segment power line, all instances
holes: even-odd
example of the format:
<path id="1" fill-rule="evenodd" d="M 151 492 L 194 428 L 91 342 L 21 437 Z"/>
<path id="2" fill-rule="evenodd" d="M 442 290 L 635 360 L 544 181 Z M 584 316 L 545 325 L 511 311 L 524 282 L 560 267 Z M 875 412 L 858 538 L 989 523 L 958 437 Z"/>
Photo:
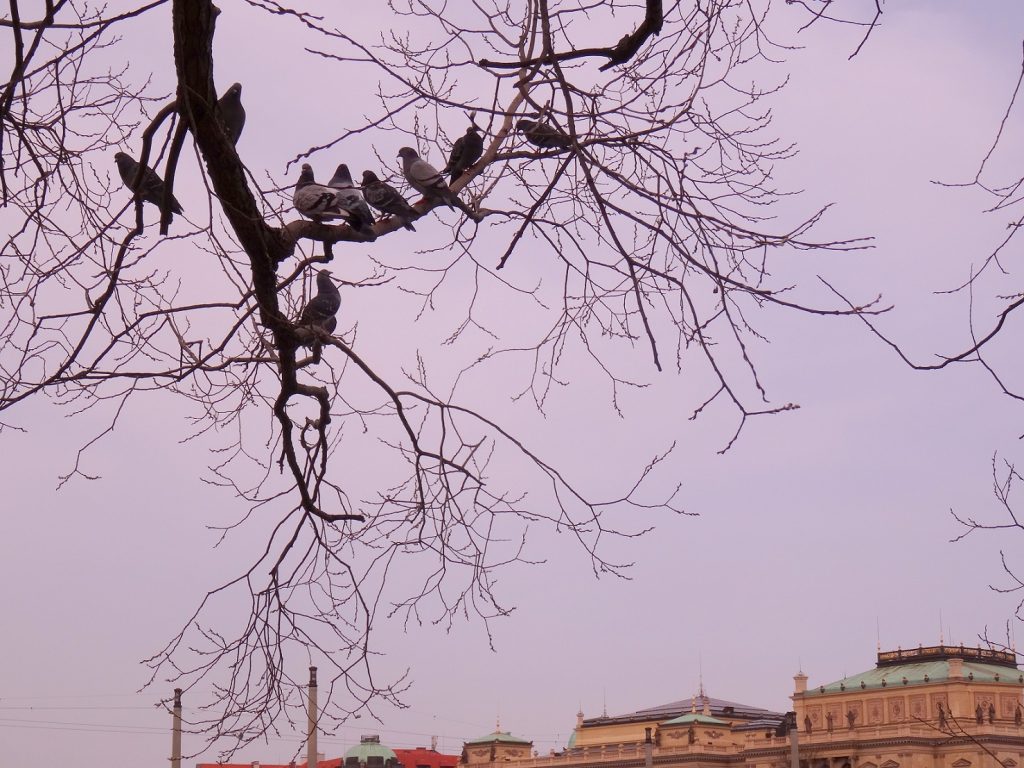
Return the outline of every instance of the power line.
<path id="1" fill-rule="evenodd" d="M 91 727 L 116 728 L 139 730 L 143 730 L 160 733 L 165 733 L 170 729 L 149 725 L 135 725 L 123 723 L 95 723 L 68 721 L 10 718 L 0 717 L 0 723 L 13 723 L 36 724 L 59 725 Z"/>
<path id="2" fill-rule="evenodd" d="M 31 705 L 14 706 L 4 705 L 0 705 L 0 710 L 21 711 L 67 711 L 90 710 L 112 711 L 117 710 L 145 710 L 152 711 L 157 709 L 155 705 L 144 706 L 140 705 L 130 706 L 109 706 L 93 705 L 71 706 Z"/>

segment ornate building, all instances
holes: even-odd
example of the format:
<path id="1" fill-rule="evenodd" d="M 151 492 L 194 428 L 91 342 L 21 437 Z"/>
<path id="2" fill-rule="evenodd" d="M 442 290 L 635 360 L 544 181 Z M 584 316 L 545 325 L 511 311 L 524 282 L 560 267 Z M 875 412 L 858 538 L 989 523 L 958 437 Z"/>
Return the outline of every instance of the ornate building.
<path id="1" fill-rule="evenodd" d="M 579 718 L 568 748 L 545 757 L 533 756 L 530 742 L 500 732 L 465 743 L 462 762 L 478 768 L 676 768 L 1013 768 L 1024 761 L 1024 731 L 1022 705 L 1023 678 L 1013 653 L 941 645 L 879 653 L 875 669 L 810 689 L 802 672 L 794 678 L 793 712 L 781 713 L 712 698 L 703 695 L 615 717 Z"/>

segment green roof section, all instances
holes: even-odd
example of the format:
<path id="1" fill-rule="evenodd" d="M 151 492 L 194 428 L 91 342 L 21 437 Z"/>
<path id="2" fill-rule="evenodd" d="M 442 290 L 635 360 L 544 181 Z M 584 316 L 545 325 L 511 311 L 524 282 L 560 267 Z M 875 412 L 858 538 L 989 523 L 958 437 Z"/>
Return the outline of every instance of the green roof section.
<path id="1" fill-rule="evenodd" d="M 531 742 L 521 738 L 513 736 L 509 731 L 495 731 L 490 734 L 466 741 L 466 745 L 480 744 L 503 743 L 529 746 Z"/>
<path id="2" fill-rule="evenodd" d="M 888 687 L 897 687 L 949 681 L 949 660 L 931 661 L 881 666 L 874 669 L 821 686 L 810 688 L 806 691 L 807 696 L 835 693 L 860 689 L 878 689 Z M 1007 666 L 963 660 L 960 680 L 981 682 L 1001 682 L 1019 684 L 1024 683 L 1024 677 L 1019 670 Z"/>
<path id="3" fill-rule="evenodd" d="M 722 726 L 729 726 L 728 722 L 711 716 L 695 713 L 691 713 L 660 723 L 664 726 L 695 724 L 700 724 Z"/>
<path id="4" fill-rule="evenodd" d="M 393 750 L 379 743 L 379 737 L 363 737 L 359 745 L 351 747 L 345 754 L 346 761 L 350 758 L 357 758 L 359 763 L 363 764 L 367 763 L 369 757 L 381 757 L 384 762 L 391 760 L 398 762 L 397 757 Z"/>

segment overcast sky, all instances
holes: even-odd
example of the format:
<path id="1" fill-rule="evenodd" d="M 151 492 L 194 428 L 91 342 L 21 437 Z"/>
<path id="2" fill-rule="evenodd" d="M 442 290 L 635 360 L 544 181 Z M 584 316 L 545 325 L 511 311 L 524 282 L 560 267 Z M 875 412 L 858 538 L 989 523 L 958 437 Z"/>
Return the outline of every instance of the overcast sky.
<path id="1" fill-rule="evenodd" d="M 572 478 L 597 488 L 638 455 L 679 443 L 671 478 L 682 483 L 681 503 L 698 517 L 658 517 L 656 534 L 614 546 L 610 553 L 636 562 L 630 581 L 594 579 L 582 554 L 558 536 L 533 542 L 544 565 L 511 569 L 501 578 L 502 595 L 518 608 L 494 626 L 495 652 L 478 624 L 461 624 L 449 634 L 435 627 L 378 626 L 384 673 L 412 670 L 406 710 L 380 709 L 381 724 L 364 718 L 319 741 L 327 756 L 339 756 L 364 733 L 378 732 L 391 747 L 428 745 L 433 734 L 450 753 L 496 725 L 532 740 L 541 752 L 565 745 L 580 706 L 587 716 L 620 713 L 693 695 L 701 672 L 709 695 L 785 711 L 795 672 L 802 668 L 814 686 L 873 667 L 875 649 L 948 641 L 974 643 L 986 627 L 997 631 L 1013 613 L 1015 601 L 988 588 L 1000 579 L 999 549 L 1013 557 L 1021 542 L 1010 533 L 976 536 L 957 544 L 950 509 L 983 518 L 999 515 L 990 489 L 992 455 L 1020 456 L 1021 411 L 976 367 L 921 374 L 911 370 L 855 320 L 802 317 L 768 311 L 761 320 L 769 340 L 755 351 L 774 403 L 797 402 L 801 409 L 753 422 L 729 453 L 718 455 L 735 425 L 728 413 L 692 422 L 677 405 L 681 393 L 699 385 L 688 371 L 649 376 L 651 387 L 627 396 L 625 419 L 611 414 L 605 393 L 578 388 L 554 392 L 546 420 L 526 419 L 532 441 L 563 457 Z M 250 542 L 243 540 L 216 551 L 208 522 L 238 515 L 234 500 L 199 481 L 208 458 L 181 440 L 183 409 L 174 399 L 142 399 L 91 459 L 102 479 L 54 488 L 82 438 L 97 428 L 88 415 L 72 421 L 41 398 L 24 404 L 13 419 L 30 431 L 3 433 L 5 512 L 0 518 L 0 763 L 12 766 L 62 758 L 85 768 L 135 763 L 157 765 L 170 754 L 169 718 L 153 705 L 171 686 L 136 692 L 147 679 L 141 660 L 160 649 L 205 591 L 236 572 Z M 921 362 L 962 349 L 967 339 L 967 297 L 934 294 L 957 285 L 1005 233 L 1009 215 L 981 213 L 987 201 L 974 191 L 943 188 L 932 183 L 968 181 L 993 136 L 1019 72 L 1024 11 L 1017 2 L 964 3 L 923 1 L 893 4 L 859 57 L 846 60 L 860 38 L 853 30 L 823 24 L 794 38 L 804 46 L 771 72 L 792 77 L 774 103 L 778 133 L 799 143 L 801 154 L 775 169 L 780 186 L 804 190 L 801 205 L 835 202 L 818 236 L 873 236 L 872 251 L 787 256 L 779 270 L 820 272 L 864 297 L 880 293 L 897 308 L 879 324 Z M 278 24 L 226 4 L 219 28 L 218 80 L 245 82 L 250 123 L 239 147 L 266 160 L 275 174 L 313 139 L 291 140 L 280 96 L 294 80 L 281 56 L 257 56 L 242 42 Z M 244 751 L 243 759 L 287 763 L 302 740 L 284 724 L 281 735 Z M 1011 321 L 993 356 L 1009 382 L 1022 382 L 1018 321 Z M 364 333 L 385 338 L 404 334 L 414 309 L 382 317 Z M 1016 253 L 1009 252 L 1001 292 L 1020 291 Z M 1019 142 L 998 156 L 1009 177 L 1022 160 Z M 155 18 L 147 41 L 169 34 Z"/>

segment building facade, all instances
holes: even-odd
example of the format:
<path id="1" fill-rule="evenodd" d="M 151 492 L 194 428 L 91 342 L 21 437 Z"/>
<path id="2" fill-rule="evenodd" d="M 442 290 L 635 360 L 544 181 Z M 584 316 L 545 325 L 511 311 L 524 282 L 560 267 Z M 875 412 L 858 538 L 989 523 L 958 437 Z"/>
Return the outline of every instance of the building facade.
<path id="1" fill-rule="evenodd" d="M 1024 732 L 1022 702 L 1024 675 L 1017 669 L 1015 653 L 943 645 L 878 653 L 876 667 L 858 675 L 811 688 L 802 672 L 794 677 L 793 710 L 782 713 L 708 697 L 702 691 L 695 697 L 623 715 L 585 719 L 581 713 L 567 749 L 544 757 L 534 755 L 529 742 L 500 733 L 465 743 L 463 762 L 476 768 L 756 768 L 1017 768 L 1024 760 Z M 515 739 L 505 750 L 497 736 Z"/>

